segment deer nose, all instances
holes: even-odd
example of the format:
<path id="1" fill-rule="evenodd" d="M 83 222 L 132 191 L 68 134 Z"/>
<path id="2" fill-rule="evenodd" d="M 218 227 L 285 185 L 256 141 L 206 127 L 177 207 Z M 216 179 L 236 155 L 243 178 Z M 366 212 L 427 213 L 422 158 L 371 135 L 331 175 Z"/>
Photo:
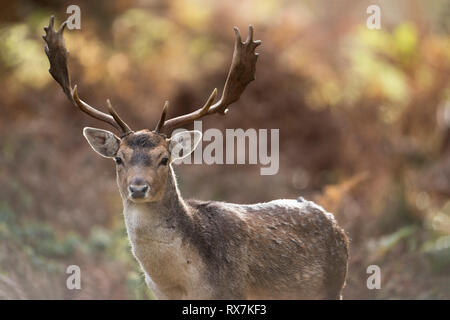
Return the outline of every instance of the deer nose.
<path id="1" fill-rule="evenodd" d="M 144 182 L 138 181 L 136 181 L 129 185 L 128 189 L 129 191 L 130 196 L 133 198 L 144 198 L 147 196 L 147 192 L 148 192 L 150 188 L 148 184 Z"/>
<path id="2" fill-rule="evenodd" d="M 139 192 L 143 193 L 147 192 L 148 188 L 148 186 L 146 185 L 141 186 L 139 185 L 130 185 L 129 187 L 129 191 L 132 193 L 139 193 Z"/>

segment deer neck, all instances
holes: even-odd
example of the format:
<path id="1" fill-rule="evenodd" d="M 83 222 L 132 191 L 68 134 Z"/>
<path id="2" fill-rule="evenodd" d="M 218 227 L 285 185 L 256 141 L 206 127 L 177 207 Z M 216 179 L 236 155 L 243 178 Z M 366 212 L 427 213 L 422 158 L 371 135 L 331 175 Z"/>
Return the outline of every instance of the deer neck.
<path id="1" fill-rule="evenodd" d="M 179 192 L 175 176 L 172 167 L 170 167 L 165 191 L 161 200 L 156 202 L 142 203 L 134 203 L 125 198 L 123 199 L 125 220 L 128 234 L 133 245 L 137 245 L 143 242 L 147 245 L 150 245 L 152 241 L 156 243 L 160 242 L 169 243 L 179 237 L 179 229 L 177 226 L 180 221 L 185 221 L 189 220 L 189 211 L 184 201 Z"/>

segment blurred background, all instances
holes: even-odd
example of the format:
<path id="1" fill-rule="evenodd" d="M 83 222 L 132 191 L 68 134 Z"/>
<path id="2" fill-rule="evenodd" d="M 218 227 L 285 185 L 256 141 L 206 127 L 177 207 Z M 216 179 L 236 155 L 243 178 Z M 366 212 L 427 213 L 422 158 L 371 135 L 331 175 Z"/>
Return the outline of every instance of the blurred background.
<path id="1" fill-rule="evenodd" d="M 67 17 L 66 8 L 73 3 L 81 7 L 81 30 L 67 30 L 65 35 L 73 84 L 77 84 L 81 98 L 105 111 L 107 97 L 133 129 L 154 128 L 166 98 L 171 102 L 170 117 L 192 111 L 202 105 L 214 87 L 222 89 L 229 68 L 234 42 L 233 26 L 238 26 L 244 39 L 250 22 L 255 28 L 255 39 L 261 39 L 256 77 L 226 117 L 212 116 L 203 121 L 203 128 L 280 128 L 280 169 L 278 175 L 261 177 L 259 165 L 181 165 L 176 168 L 182 195 L 189 197 L 247 203 L 302 196 L 315 201 L 334 214 L 350 238 L 350 262 L 344 299 L 450 299 L 450 1 L 347 1 L 251 0 L 233 1 L 179 0 L 43 1 L 1 1 L 0 9 L 0 299 L 142 299 L 153 298 L 131 253 L 123 221 L 121 200 L 116 186 L 114 163 L 95 154 L 81 135 L 84 125 L 111 129 L 81 113 L 72 106 L 48 72 L 49 64 L 44 52 L 43 29 L 53 13 L 58 27 Z M 73 264 L 81 267 L 82 290 L 67 290 L 65 268 Z M 366 9 L 371 3 L 381 6 L 381 30 L 368 30 Z M 366 285 L 368 266 L 373 264 L 381 267 L 381 290 L 369 290 Z"/>

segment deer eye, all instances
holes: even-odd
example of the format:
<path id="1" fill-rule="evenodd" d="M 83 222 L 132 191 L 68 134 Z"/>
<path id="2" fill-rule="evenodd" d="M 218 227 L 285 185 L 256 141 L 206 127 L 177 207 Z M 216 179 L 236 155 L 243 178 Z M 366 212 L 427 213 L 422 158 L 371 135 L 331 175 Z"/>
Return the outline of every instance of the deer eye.
<path id="1" fill-rule="evenodd" d="M 166 166 L 168 162 L 168 157 L 165 157 L 161 160 L 160 165 L 162 165 Z"/>
<path id="2" fill-rule="evenodd" d="M 114 159 L 116 163 L 116 164 L 120 165 L 123 164 L 123 160 L 119 157 L 115 157 Z"/>

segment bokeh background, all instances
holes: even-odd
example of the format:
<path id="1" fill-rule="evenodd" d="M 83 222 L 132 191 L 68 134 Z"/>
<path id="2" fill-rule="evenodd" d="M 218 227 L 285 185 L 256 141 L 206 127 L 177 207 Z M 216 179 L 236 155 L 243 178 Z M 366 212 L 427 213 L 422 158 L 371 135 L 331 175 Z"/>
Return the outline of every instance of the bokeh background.
<path id="1" fill-rule="evenodd" d="M 1 1 L 0 9 L 0 299 L 142 299 L 153 298 L 130 251 L 123 220 L 121 202 L 116 186 L 113 162 L 97 156 L 82 137 L 83 126 L 110 128 L 84 115 L 70 104 L 48 72 L 49 65 L 43 49 L 43 28 L 54 13 L 58 25 L 67 18 L 66 9 L 71 3 L 81 6 L 81 29 L 65 32 L 66 43 L 70 52 L 69 65 L 73 83 L 79 85 L 79 95 L 91 104 L 104 109 L 107 97 L 134 129 L 154 128 L 165 99 L 171 102 L 170 117 L 189 112 L 202 105 L 214 87 L 222 88 L 230 63 L 234 39 L 233 26 L 238 25 L 244 38 L 250 23 L 255 26 L 255 39 L 261 39 L 256 77 L 226 117 L 213 116 L 203 121 L 203 128 L 280 128 L 280 170 L 276 176 L 260 176 L 258 165 L 183 165 L 176 168 L 182 194 L 186 197 L 248 203 L 301 196 L 316 201 L 334 214 L 350 238 L 350 264 L 344 299 L 450 299 L 450 1 L 351 1 L 247 0 L 235 1 L 175 0 L 43 1 Z M 66 267 L 72 264 L 81 266 L 82 290 L 66 289 Z M 368 30 L 366 9 L 371 3 L 381 6 L 382 30 Z M 381 290 L 368 290 L 366 268 L 372 264 L 381 266 Z"/>

